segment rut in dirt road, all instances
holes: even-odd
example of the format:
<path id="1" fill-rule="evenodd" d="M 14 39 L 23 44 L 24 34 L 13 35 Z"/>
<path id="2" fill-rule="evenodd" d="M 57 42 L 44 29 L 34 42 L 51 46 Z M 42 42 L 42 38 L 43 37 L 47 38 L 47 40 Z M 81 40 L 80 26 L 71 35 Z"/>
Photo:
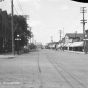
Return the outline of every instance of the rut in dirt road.
<path id="1" fill-rule="evenodd" d="M 40 83 L 40 84 L 39 88 L 42 88 L 43 86 L 42 78 L 41 73 L 41 69 L 39 59 L 40 59 L 39 55 L 39 51 L 38 53 L 38 59 L 37 60 L 39 73 L 39 78 L 38 76 Z"/>
<path id="2" fill-rule="evenodd" d="M 84 85 L 86 84 L 82 82 L 76 77 L 75 78 L 75 74 L 74 76 L 71 72 L 68 71 L 66 67 L 63 66 L 63 64 L 57 61 L 54 56 L 49 56 L 51 55 L 46 54 L 46 56 L 49 61 L 53 66 L 56 70 L 62 77 L 71 88 L 88 88 Z"/>

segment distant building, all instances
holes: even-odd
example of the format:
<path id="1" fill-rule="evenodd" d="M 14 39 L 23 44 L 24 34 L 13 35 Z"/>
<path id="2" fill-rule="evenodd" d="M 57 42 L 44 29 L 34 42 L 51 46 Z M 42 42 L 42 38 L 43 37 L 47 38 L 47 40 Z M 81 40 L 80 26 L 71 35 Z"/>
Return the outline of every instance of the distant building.
<path id="1" fill-rule="evenodd" d="M 50 42 L 52 43 L 47 43 L 46 48 L 51 49 L 55 49 L 56 47 L 60 42 Z"/>

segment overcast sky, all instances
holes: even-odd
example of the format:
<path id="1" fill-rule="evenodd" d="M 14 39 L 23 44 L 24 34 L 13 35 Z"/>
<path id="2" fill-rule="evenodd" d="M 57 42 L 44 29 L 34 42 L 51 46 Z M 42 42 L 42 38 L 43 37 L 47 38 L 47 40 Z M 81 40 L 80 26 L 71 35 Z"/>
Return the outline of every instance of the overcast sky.
<path id="1" fill-rule="evenodd" d="M 34 35 L 34 40 L 36 40 L 38 42 L 43 42 L 41 43 L 45 44 L 51 41 L 51 36 L 55 42 L 59 41 L 60 37 L 59 30 L 62 30 L 62 37 L 67 33 L 75 33 L 76 30 L 78 33 L 82 33 L 83 31 L 83 29 L 82 24 L 80 20 L 84 19 L 83 18 L 83 14 L 81 13 L 79 12 L 81 12 L 80 7 L 87 7 L 86 10 L 87 10 L 85 14 L 85 19 L 87 19 L 88 21 L 88 4 L 87 4 L 76 2 L 69 0 L 12 0 L 14 1 L 14 5 L 15 9 L 14 10 L 14 14 L 23 15 L 29 15 L 29 20 L 27 20 L 27 22 L 30 28 L 31 27 L 32 27 L 32 31 Z M 8 13 L 11 13 L 11 0 L 5 0 L 2 2 L 0 2 L 0 8 L 3 10 L 7 10 Z M 85 29 L 88 29 L 88 23 L 86 23 L 86 25 Z"/>

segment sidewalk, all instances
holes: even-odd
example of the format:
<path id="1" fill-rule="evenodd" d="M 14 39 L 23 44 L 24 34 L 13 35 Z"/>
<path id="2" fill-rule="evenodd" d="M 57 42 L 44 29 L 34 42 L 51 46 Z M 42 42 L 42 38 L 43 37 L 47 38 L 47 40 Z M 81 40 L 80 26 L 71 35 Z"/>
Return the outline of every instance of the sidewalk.
<path id="1" fill-rule="evenodd" d="M 16 55 L 18 54 L 14 55 L 10 52 L 11 53 L 4 53 L 0 54 L 0 59 L 7 58 L 7 59 L 11 59 L 15 57 L 16 56 L 18 56 Z"/>
<path id="2" fill-rule="evenodd" d="M 73 53 L 82 54 L 86 54 L 83 52 L 77 51 L 73 51 L 65 50 L 64 51 Z M 88 54 L 88 53 L 87 52 L 87 54 Z"/>
<path id="3" fill-rule="evenodd" d="M 70 53 L 85 54 L 84 52 L 81 52 L 81 51 L 70 51 L 70 50 L 64 50 L 64 51 L 66 51 L 66 52 L 70 52 Z M 63 51 L 63 50 L 59 50 L 59 51 Z M 58 50 L 57 50 L 58 51 Z M 88 54 L 88 53 L 87 54 Z"/>
<path id="4" fill-rule="evenodd" d="M 0 60 L 2 58 L 6 58 L 11 59 L 24 53 L 21 51 L 20 51 L 18 55 L 16 50 L 15 52 L 15 55 L 12 54 L 12 52 L 6 53 L 1 53 L 0 56 Z"/>

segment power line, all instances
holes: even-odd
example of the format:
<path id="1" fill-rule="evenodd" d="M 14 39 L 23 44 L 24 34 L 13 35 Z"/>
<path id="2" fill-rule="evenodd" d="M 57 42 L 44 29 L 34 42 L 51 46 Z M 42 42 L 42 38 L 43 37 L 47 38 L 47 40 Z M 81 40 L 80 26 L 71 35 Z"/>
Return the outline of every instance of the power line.
<path id="1" fill-rule="evenodd" d="M 22 13 L 23 15 L 24 13 L 22 7 L 19 1 L 20 0 L 16 0 L 18 4 L 19 8 Z"/>
<path id="2" fill-rule="evenodd" d="M 66 16 L 62 15 L 64 16 L 60 15 L 56 14 L 58 15 L 51 14 L 47 14 L 43 12 L 39 12 L 42 14 L 52 16 L 56 16 L 60 18 L 62 17 L 67 18 L 73 18 L 75 17 L 70 17 Z M 39 14 L 39 13 L 38 12 L 38 14 Z"/>
<path id="3" fill-rule="evenodd" d="M 19 15 L 18 12 L 15 7 L 13 3 L 14 10 L 16 11 L 17 15 Z M 11 4 L 11 0 L 9 0 L 10 2 Z"/>
<path id="4" fill-rule="evenodd" d="M 76 19 L 80 14 L 79 12 L 71 21 L 70 20 L 68 24 L 63 27 L 65 28 L 67 28 L 70 27 L 68 28 L 72 27 L 71 24 L 78 19 Z M 74 29 L 79 28 L 77 27 L 81 25 L 79 25 Z"/>
<path id="5" fill-rule="evenodd" d="M 13 5 L 15 12 L 16 10 L 17 15 L 19 15 L 19 14 L 14 4 Z M 11 4 L 11 0 L 9 0 L 10 2 Z"/>
<path id="6" fill-rule="evenodd" d="M 17 14 L 19 15 L 14 5 L 13 6 Z"/>
<path id="7" fill-rule="evenodd" d="M 23 16 L 27 21 L 29 19 L 29 15 L 25 15 L 23 11 L 22 7 L 19 1 L 20 0 L 16 0 L 20 11 L 21 11 Z"/>
<path id="8" fill-rule="evenodd" d="M 76 30 L 81 27 L 81 24 L 77 25 L 79 26 L 75 26 L 77 27 L 73 30 L 71 31 L 76 31 L 74 30 L 78 31 Z"/>
<path id="9" fill-rule="evenodd" d="M 62 35 L 62 30 L 59 30 L 60 38 L 60 42 L 61 40 L 62 36 L 61 33 Z"/>
<path id="10" fill-rule="evenodd" d="M 76 19 L 80 14 L 79 12 L 69 23 L 65 26 L 64 27 L 68 26 L 70 23 L 75 21 Z"/>
<path id="11" fill-rule="evenodd" d="M 56 6 L 56 4 L 59 5 L 57 4 L 62 5 L 67 5 L 73 7 L 71 6 L 76 7 L 80 7 L 76 5 L 77 6 L 71 5 L 73 4 L 69 5 L 68 3 L 63 3 L 51 1 L 52 2 L 48 1 L 44 1 L 42 0 L 43 4 L 45 3 L 46 4 L 50 4 L 51 5 L 52 4 Z M 39 2 L 38 0 L 37 2 Z M 64 1 L 63 0 L 63 2 L 64 2 Z"/>

